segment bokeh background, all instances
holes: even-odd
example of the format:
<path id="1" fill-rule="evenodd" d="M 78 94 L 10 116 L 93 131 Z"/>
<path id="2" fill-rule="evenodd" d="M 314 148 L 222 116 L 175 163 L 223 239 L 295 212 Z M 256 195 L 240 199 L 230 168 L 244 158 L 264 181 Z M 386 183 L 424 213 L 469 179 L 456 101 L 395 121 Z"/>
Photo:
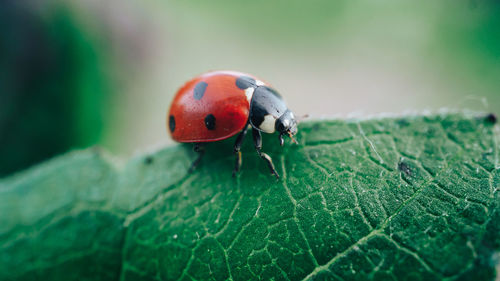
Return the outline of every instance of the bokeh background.
<path id="1" fill-rule="evenodd" d="M 273 84 L 286 98 L 289 105 L 298 115 L 309 114 L 311 118 L 328 117 L 363 116 L 385 112 L 398 114 L 410 111 L 438 110 L 442 108 L 500 112 L 500 2 L 495 0 L 402 1 L 260 0 L 247 1 L 233 0 L 87 0 L 83 1 L 41 0 L 28 1 L 4 0 L 0 3 L 0 178 L 69 150 L 98 145 L 123 158 L 147 150 L 153 150 L 171 143 L 165 125 L 166 113 L 177 88 L 194 76 L 208 70 L 229 69 L 252 73 Z"/>

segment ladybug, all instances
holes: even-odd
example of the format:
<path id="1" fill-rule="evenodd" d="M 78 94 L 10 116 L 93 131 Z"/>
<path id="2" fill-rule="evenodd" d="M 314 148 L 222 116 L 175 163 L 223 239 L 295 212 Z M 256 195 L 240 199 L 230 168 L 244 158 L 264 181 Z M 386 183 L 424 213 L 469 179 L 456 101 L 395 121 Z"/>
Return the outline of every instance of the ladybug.
<path id="1" fill-rule="evenodd" d="M 251 75 L 233 71 L 216 71 L 203 74 L 189 81 L 176 93 L 167 117 L 168 129 L 173 139 L 180 143 L 194 143 L 194 150 L 200 154 L 192 164 L 189 170 L 191 173 L 199 163 L 205 151 L 204 144 L 226 139 L 238 134 L 234 146 L 234 152 L 236 156 L 236 160 L 233 172 L 233 177 L 239 171 L 242 163 L 240 150 L 244 137 L 251 126 L 255 148 L 258 154 L 267 164 L 271 173 L 279 178 L 270 156 L 262 151 L 262 142 L 261 133 L 271 133 L 278 132 L 280 144 L 283 147 L 285 135 L 289 136 L 293 142 L 297 143 L 293 137 L 297 132 L 297 121 L 292 111 L 289 110 L 280 94 L 266 83 Z"/>

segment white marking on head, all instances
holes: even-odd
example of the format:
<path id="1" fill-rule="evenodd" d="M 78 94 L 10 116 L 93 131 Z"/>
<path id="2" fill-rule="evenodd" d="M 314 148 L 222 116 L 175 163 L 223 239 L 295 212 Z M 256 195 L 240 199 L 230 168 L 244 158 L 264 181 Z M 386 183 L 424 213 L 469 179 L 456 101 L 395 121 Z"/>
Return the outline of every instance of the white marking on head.
<path id="1" fill-rule="evenodd" d="M 247 99 L 250 105 L 251 100 L 253 96 L 254 90 L 256 90 L 252 87 L 247 87 L 249 88 L 245 89 L 245 94 Z"/>
<path id="2" fill-rule="evenodd" d="M 257 86 L 262 86 L 266 84 L 264 82 L 260 80 L 256 80 L 256 82 L 255 82 Z"/>
<path id="3" fill-rule="evenodd" d="M 274 133 L 275 131 L 275 124 L 276 120 L 275 117 L 269 114 L 267 115 L 265 115 L 264 118 L 263 122 L 259 125 L 259 129 L 266 133 Z"/>

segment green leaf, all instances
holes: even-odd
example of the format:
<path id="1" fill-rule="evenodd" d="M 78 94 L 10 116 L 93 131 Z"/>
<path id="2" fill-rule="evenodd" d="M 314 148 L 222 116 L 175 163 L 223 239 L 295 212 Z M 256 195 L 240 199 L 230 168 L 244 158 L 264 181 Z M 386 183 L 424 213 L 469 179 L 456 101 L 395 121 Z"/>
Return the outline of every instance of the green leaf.
<path id="1" fill-rule="evenodd" d="M 277 136 L 265 136 L 263 150 L 270 153 L 282 178 L 277 180 L 269 174 L 266 166 L 252 148 L 251 140 L 247 139 L 243 148 L 243 169 L 235 179 L 230 176 L 233 165 L 232 140 L 211 144 L 199 168 L 192 175 L 185 172 L 195 156 L 188 145 L 173 146 L 153 154 L 135 157 L 125 164 L 97 149 L 70 153 L 0 182 L 0 280 L 248 280 L 252 279 L 299 280 L 494 280 L 499 260 L 500 238 L 500 198 L 499 131 L 492 116 L 473 116 L 462 114 L 426 115 L 358 121 L 314 121 L 301 124 L 298 137 L 300 145 L 286 144 L 283 148 L 279 146 Z"/>

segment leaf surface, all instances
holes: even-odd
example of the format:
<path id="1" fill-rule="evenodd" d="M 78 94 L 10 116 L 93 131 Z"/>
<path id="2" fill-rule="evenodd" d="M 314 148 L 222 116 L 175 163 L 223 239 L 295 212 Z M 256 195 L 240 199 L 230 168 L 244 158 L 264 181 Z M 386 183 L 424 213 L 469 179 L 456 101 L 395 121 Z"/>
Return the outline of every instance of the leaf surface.
<path id="1" fill-rule="evenodd" d="M 500 245 L 500 199 L 499 132 L 491 118 L 461 113 L 363 120 L 312 121 L 301 124 L 298 137 L 299 145 L 288 144 L 280 148 L 277 136 L 265 136 L 263 149 L 272 156 L 282 179 L 276 180 L 268 174 L 267 167 L 254 151 L 249 138 L 243 147 L 243 169 L 235 179 L 230 176 L 234 161 L 232 139 L 211 145 L 199 168 L 192 175 L 185 172 L 195 156 L 189 146 L 177 145 L 149 155 L 137 156 L 124 165 L 98 149 L 70 153 L 24 172 L 0 181 L 0 280 L 265 280 L 470 280 L 494 280 Z"/>

